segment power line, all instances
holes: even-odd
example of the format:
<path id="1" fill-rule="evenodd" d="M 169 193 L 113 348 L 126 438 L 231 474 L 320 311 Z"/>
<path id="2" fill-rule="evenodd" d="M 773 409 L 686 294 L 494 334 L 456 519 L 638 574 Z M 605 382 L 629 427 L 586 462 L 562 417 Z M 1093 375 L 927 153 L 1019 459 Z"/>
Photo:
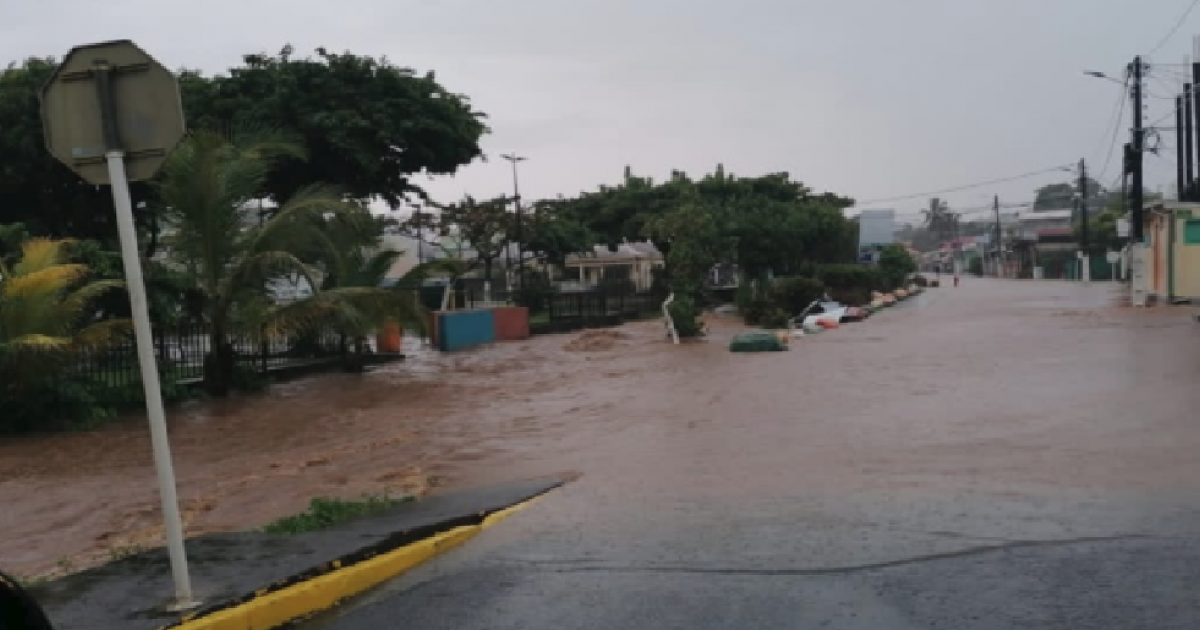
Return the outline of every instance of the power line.
<path id="1" fill-rule="evenodd" d="M 1193 0 L 1184 12 L 1178 19 L 1174 25 L 1167 33 L 1152 49 L 1146 56 L 1152 56 L 1162 48 L 1179 30 L 1196 7 L 1200 4 L 1200 0 Z"/>
<path id="2" fill-rule="evenodd" d="M 1014 181 L 1056 171 L 1069 170 L 1069 165 L 1060 165 L 1009 177 L 944 189 L 893 197 L 868 200 L 856 202 L 856 205 L 872 204 L 897 201 L 901 201 L 968 190 L 981 187 Z"/>

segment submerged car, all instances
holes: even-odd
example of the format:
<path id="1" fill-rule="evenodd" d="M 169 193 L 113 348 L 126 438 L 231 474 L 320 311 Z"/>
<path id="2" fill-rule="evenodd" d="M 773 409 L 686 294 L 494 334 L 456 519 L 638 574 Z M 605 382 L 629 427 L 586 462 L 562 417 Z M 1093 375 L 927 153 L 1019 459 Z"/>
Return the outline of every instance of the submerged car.
<path id="1" fill-rule="evenodd" d="M 792 319 L 793 324 L 813 326 L 818 325 L 819 320 L 835 320 L 838 324 L 863 321 L 870 315 L 869 311 L 859 307 L 847 306 L 831 300 L 819 300 L 812 303 L 799 315 Z"/>

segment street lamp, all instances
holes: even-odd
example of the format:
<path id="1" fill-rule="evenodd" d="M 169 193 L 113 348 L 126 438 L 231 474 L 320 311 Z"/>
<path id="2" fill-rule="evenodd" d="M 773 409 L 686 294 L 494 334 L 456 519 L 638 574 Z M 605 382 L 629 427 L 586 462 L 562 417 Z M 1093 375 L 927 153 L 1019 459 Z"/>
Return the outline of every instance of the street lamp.
<path id="1" fill-rule="evenodd" d="M 520 201 L 518 173 L 518 163 L 526 160 L 527 158 L 513 154 L 503 154 L 502 157 L 510 162 L 512 166 L 514 192 L 515 214 L 515 235 L 518 247 L 518 284 L 518 288 L 523 287 L 524 271 L 523 239 L 522 230 L 522 213 Z"/>
<path id="2" fill-rule="evenodd" d="M 414 204 L 413 208 L 414 222 L 416 237 L 418 244 L 418 264 L 424 264 L 423 239 L 423 229 L 422 204 Z"/>

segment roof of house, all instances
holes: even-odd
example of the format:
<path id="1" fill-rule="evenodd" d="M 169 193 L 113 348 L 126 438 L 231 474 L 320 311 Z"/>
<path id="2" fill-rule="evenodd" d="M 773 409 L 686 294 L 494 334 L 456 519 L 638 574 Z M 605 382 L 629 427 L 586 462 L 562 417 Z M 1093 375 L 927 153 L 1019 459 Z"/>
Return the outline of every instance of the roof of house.
<path id="1" fill-rule="evenodd" d="M 1073 218 L 1074 214 L 1074 210 L 1070 209 L 1061 209 L 1059 210 L 1051 210 L 1036 212 L 1023 213 L 1019 215 L 1018 220 L 1023 223 L 1028 222 L 1069 219 Z"/>
<path id="2" fill-rule="evenodd" d="M 607 245 L 595 245 L 590 252 L 568 256 L 566 264 L 579 263 L 586 261 L 603 261 L 608 260 L 612 261 L 646 259 L 659 259 L 663 256 L 651 242 L 638 242 L 636 243 L 625 243 L 619 244 L 616 251 L 611 251 Z"/>

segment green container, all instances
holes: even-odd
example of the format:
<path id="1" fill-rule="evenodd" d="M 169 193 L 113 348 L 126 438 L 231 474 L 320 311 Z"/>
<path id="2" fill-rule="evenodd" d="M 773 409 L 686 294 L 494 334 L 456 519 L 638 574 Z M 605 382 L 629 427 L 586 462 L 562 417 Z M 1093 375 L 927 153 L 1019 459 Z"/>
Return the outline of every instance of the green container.
<path id="1" fill-rule="evenodd" d="M 772 331 L 751 331 L 738 334 L 731 340 L 729 348 L 730 352 L 771 352 L 788 350 L 787 345 L 781 342 Z"/>

